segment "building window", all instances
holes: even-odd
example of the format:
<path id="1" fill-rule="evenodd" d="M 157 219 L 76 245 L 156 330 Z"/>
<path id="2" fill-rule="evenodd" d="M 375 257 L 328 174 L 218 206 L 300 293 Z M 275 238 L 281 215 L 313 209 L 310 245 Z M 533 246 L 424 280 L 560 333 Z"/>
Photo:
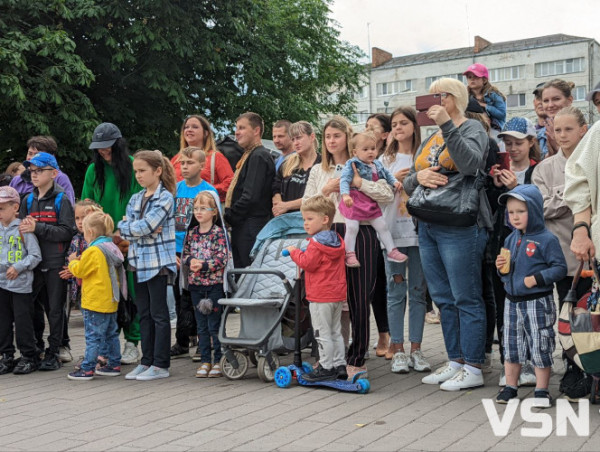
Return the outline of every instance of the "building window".
<path id="1" fill-rule="evenodd" d="M 574 101 L 585 101 L 585 97 L 587 93 L 586 87 L 584 86 L 578 86 L 572 90 L 572 93 Z"/>
<path id="2" fill-rule="evenodd" d="M 582 72 L 584 69 L 584 58 L 575 58 L 548 62 L 538 63 L 535 64 L 535 77 L 542 77 L 559 75 L 577 72 Z"/>
<path id="3" fill-rule="evenodd" d="M 433 82 L 441 78 L 451 78 L 456 79 L 464 83 L 466 83 L 466 76 L 463 76 L 465 75 L 458 73 L 460 74 L 449 74 L 445 75 L 437 76 L 426 77 L 426 89 L 430 89 L 429 88 Z"/>
<path id="4" fill-rule="evenodd" d="M 409 92 L 413 91 L 413 80 L 404 80 L 400 81 L 383 83 L 378 83 L 376 86 L 377 92 L 377 96 L 384 96 Z"/>
<path id="5" fill-rule="evenodd" d="M 513 80 L 517 80 L 523 78 L 524 70 L 524 66 L 513 66 L 511 67 L 497 68 L 489 70 L 489 81 L 493 83 L 494 82 L 508 81 Z"/>
<path id="6" fill-rule="evenodd" d="M 522 107 L 526 106 L 526 94 L 524 93 L 521 93 L 517 94 L 509 94 L 507 97 L 507 107 L 509 108 L 513 108 Z"/>

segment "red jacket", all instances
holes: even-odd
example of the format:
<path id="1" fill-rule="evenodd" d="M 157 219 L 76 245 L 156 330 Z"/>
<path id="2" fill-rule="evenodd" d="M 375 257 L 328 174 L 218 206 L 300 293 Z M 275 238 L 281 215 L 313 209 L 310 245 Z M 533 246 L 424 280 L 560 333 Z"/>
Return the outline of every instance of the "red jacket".
<path id="1" fill-rule="evenodd" d="M 342 238 L 338 236 L 341 245 L 334 247 L 322 244 L 311 238 L 307 248 L 304 252 L 298 249 L 293 250 L 290 254 L 293 261 L 301 268 L 305 271 L 305 280 L 306 298 L 311 302 L 342 302 L 346 300 L 347 287 L 346 278 L 345 253 L 345 246 Z"/>

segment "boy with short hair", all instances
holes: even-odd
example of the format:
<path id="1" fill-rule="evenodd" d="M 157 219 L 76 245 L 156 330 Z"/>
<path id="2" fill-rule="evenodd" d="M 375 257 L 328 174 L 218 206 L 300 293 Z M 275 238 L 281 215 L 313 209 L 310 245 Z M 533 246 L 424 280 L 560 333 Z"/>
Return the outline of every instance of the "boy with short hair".
<path id="1" fill-rule="evenodd" d="M 518 380 L 522 364 L 528 360 L 534 365 L 537 383 L 534 394 L 535 406 L 544 408 L 552 406 L 552 398 L 547 390 L 553 361 L 552 356 L 555 346 L 555 335 L 553 327 L 556 320 L 556 309 L 553 293 L 553 284 L 567 275 L 567 265 L 557 237 L 546 229 L 544 222 L 542 194 L 535 185 L 520 185 L 499 197 L 499 204 L 506 204 L 510 223 L 515 229 L 505 240 L 504 247 L 510 254 L 505 251 L 496 258 L 496 266 L 505 285 L 506 295 L 504 314 L 503 344 L 505 352 L 505 363 L 506 385 L 495 398 L 498 403 L 507 403 L 512 399 L 517 397 Z"/>
<path id="2" fill-rule="evenodd" d="M 36 370 L 38 366 L 38 358 L 36 350 L 32 316 L 33 308 L 32 288 L 33 278 L 33 270 L 41 260 L 41 254 L 38 242 L 35 236 L 31 233 L 21 234 L 18 229 L 21 222 L 18 218 L 20 199 L 18 192 L 13 187 L 3 186 L 0 190 L 0 375 L 12 372 L 16 374 L 28 374 Z M 15 348 L 13 344 L 13 322 L 16 330 L 16 342 L 22 357 L 17 362 L 14 358 Z"/>
<path id="3" fill-rule="evenodd" d="M 22 233 L 34 233 L 40 244 L 42 263 L 34 270 L 33 295 L 36 304 L 43 302 L 49 325 L 48 347 L 39 368 L 41 370 L 56 370 L 60 368 L 59 349 L 63 340 L 63 328 L 65 328 L 66 281 L 60 278 L 60 273 L 63 268 L 71 239 L 76 232 L 73 207 L 61 188 L 55 181 L 59 167 L 53 155 L 41 152 L 23 164 L 31 171 L 32 182 L 35 188 L 32 193 L 23 199 L 20 208 L 21 223 L 18 230 Z M 43 320 L 36 316 L 34 320 L 34 328 L 38 344 L 43 344 Z"/>
<path id="4" fill-rule="evenodd" d="M 193 205 L 196 195 L 202 191 L 211 190 L 218 193 L 216 189 L 206 181 L 202 180 L 200 175 L 205 165 L 206 156 L 202 148 L 190 146 L 181 150 L 179 160 L 181 167 L 181 173 L 184 179 L 178 183 L 175 200 L 176 251 L 178 264 L 182 251 L 187 228 L 193 216 Z M 180 289 L 178 284 L 174 284 L 173 288 L 176 304 L 177 322 L 175 335 L 176 343 L 171 347 L 170 354 L 171 358 L 184 357 L 189 357 L 189 347 L 190 337 L 197 335 L 194 310 L 190 294 L 187 290 Z M 199 349 L 192 359 L 197 362 L 200 358 Z"/>
<path id="5" fill-rule="evenodd" d="M 346 299 L 347 286 L 346 282 L 345 249 L 343 239 L 331 227 L 336 210 L 333 201 L 319 194 L 303 201 L 301 208 L 305 231 L 312 236 L 305 252 L 293 246 L 287 248 L 293 261 L 304 270 L 305 276 L 306 298 L 310 303 L 309 307 L 314 334 L 319 346 L 319 366 L 312 372 L 301 377 L 312 382 L 347 378 L 344 341 L 341 332 L 341 322 L 342 304 Z"/>

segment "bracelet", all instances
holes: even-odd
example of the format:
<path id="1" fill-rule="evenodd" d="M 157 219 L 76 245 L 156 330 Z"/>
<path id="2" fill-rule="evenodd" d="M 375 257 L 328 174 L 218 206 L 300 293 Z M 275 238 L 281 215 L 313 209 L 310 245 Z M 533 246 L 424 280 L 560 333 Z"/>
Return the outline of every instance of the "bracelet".
<path id="1" fill-rule="evenodd" d="M 583 227 L 585 227 L 587 231 L 588 235 L 588 236 L 591 240 L 591 233 L 590 226 L 584 221 L 583 221 L 575 224 L 572 229 L 571 235 L 571 239 L 573 239 L 573 236 L 576 229 Z"/>

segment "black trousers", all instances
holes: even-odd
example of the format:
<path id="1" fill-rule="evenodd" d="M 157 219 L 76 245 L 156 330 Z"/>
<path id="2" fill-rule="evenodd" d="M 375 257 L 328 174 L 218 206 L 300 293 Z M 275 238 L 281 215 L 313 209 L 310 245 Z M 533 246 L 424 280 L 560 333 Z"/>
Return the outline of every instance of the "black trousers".
<path id="1" fill-rule="evenodd" d="M 491 276 L 493 285 L 494 296 L 496 312 L 496 326 L 499 343 L 500 360 L 503 365 L 504 363 L 504 351 L 502 343 L 503 331 L 504 308 L 505 304 L 506 293 L 504 289 L 504 285 L 497 273 L 497 271 L 493 271 Z"/>
<path id="2" fill-rule="evenodd" d="M 190 336 L 197 336 L 197 330 L 194 309 L 190 293 L 189 290 L 181 289 L 179 285 L 179 279 L 180 275 L 178 271 L 177 278 L 177 283 L 173 285 L 173 292 L 175 300 L 175 304 L 177 320 L 175 336 L 177 344 L 186 349 L 189 348 Z"/>
<path id="3" fill-rule="evenodd" d="M 170 341 L 171 337 L 169 313 L 167 303 L 167 276 L 158 275 L 144 282 L 135 281 L 136 305 L 140 319 L 140 328 L 142 356 L 141 365 L 154 366 L 167 369 L 170 365 Z"/>
<path id="4" fill-rule="evenodd" d="M 482 292 L 486 313 L 486 334 L 485 353 L 491 353 L 493 344 L 494 334 L 496 327 L 496 302 L 494 292 L 493 274 L 497 271 L 495 265 L 484 261 L 482 265 Z M 503 339 L 499 336 L 499 343 Z"/>
<path id="5" fill-rule="evenodd" d="M 385 263 L 382 251 L 378 242 L 377 261 L 377 272 L 375 290 L 371 304 L 377 327 L 379 333 L 389 333 L 388 319 L 387 314 L 387 283 L 385 269 Z"/>
<path id="6" fill-rule="evenodd" d="M 36 355 L 36 349 L 32 318 L 33 308 L 33 299 L 31 293 L 24 294 L 8 291 L 0 288 L 0 354 L 15 355 L 13 323 L 16 331 L 16 344 L 22 356 L 32 358 Z"/>
<path id="7" fill-rule="evenodd" d="M 50 269 L 43 271 L 38 267 L 34 271 L 33 291 L 32 295 L 34 302 L 34 306 L 33 323 L 36 341 L 39 349 L 44 350 L 43 332 L 44 334 L 44 312 L 48 318 L 49 330 L 48 341 L 50 350 L 58 354 L 59 346 L 68 345 L 68 335 L 66 317 L 67 286 L 66 281 L 60 278 L 59 273 L 62 269 Z"/>
<path id="8" fill-rule="evenodd" d="M 245 268 L 251 264 L 251 260 L 249 256 L 256 239 L 256 237 L 260 231 L 269 220 L 269 217 L 251 217 L 244 220 L 239 224 L 232 227 L 231 234 L 231 242 L 234 264 L 236 268 Z"/>

